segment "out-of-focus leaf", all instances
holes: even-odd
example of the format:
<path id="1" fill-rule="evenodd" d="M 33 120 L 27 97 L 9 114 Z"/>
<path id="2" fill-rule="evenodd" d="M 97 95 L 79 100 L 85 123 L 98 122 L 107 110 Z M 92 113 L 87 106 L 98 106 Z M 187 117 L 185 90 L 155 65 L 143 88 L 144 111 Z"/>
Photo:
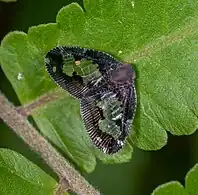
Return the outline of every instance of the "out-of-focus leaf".
<path id="1" fill-rule="evenodd" d="M 61 9 L 57 16 L 57 23 L 37 26 L 30 28 L 27 34 L 20 32 L 13 32 L 6 36 L 2 42 L 0 50 L 0 59 L 3 69 L 13 86 L 22 104 L 32 101 L 55 88 L 55 84 L 51 81 L 44 68 L 44 57 L 48 50 L 58 45 L 77 45 L 96 49 L 108 52 L 121 59 L 130 63 L 135 62 L 135 69 L 137 74 L 136 83 L 138 107 L 131 136 L 134 144 L 141 149 L 150 150 L 155 150 L 159 149 L 165 145 L 167 141 L 167 135 L 166 130 L 176 135 L 183 135 L 192 134 L 198 126 L 198 81 L 198 73 L 198 57 L 197 53 L 198 47 L 197 41 L 198 35 L 198 13 L 197 15 L 198 1 L 179 0 L 175 1 L 154 1 L 144 0 L 140 2 L 124 0 L 111 0 L 107 1 L 91 0 L 93 1 L 85 0 L 84 5 L 86 12 L 77 4 L 73 3 Z M 50 132 L 47 136 L 71 158 L 79 165 L 88 171 L 91 171 L 95 165 L 95 158 L 91 143 L 88 139 L 84 129 L 80 121 L 78 112 L 74 113 L 74 109 L 69 107 L 70 103 L 78 110 L 78 104 L 72 104 L 76 101 L 65 96 L 64 101 L 58 100 L 50 105 L 40 109 L 33 116 L 43 133 Z M 94 153 L 105 162 L 116 162 L 127 161 L 131 154 L 132 148 L 124 150 L 116 155 L 116 161 L 114 161 L 115 156 L 101 156 L 98 152 Z M 68 114 L 74 121 L 68 119 Z M 79 120 L 78 125 L 75 120 Z M 72 131 L 72 126 L 76 129 Z M 89 168 L 91 162 L 92 166 Z"/>
<path id="2" fill-rule="evenodd" d="M 12 2 L 16 2 L 18 0 L 0 0 L 0 2 L 4 2 L 8 3 Z"/>
<path id="3" fill-rule="evenodd" d="M 52 195 L 55 189 L 56 185 L 56 181 L 47 174 L 37 166 L 22 156 L 22 155 L 11 150 L 5 149 L 0 149 L 0 178 L 1 176 L 0 183 L 0 194 L 5 195 L 14 195 L 18 194 L 23 195 L 36 195 L 34 194 L 41 195 Z"/>

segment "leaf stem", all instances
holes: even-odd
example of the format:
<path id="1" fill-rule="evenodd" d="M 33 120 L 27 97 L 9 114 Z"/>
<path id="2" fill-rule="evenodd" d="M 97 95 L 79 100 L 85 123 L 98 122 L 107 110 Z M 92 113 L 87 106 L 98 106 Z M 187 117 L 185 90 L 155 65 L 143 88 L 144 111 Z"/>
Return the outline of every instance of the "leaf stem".
<path id="1" fill-rule="evenodd" d="M 48 104 L 48 103 L 57 99 L 64 98 L 66 93 L 63 94 L 62 91 L 53 91 L 49 93 L 39 97 L 39 98 L 28 104 L 26 104 L 22 106 L 16 108 L 19 113 L 25 117 L 28 117 L 33 111 L 34 110 L 40 107 L 42 107 L 46 104 Z"/>
<path id="2" fill-rule="evenodd" d="M 60 180 L 65 179 L 68 183 L 70 189 L 78 194 L 87 195 L 96 195 L 100 193 L 90 185 L 66 160 L 66 159 L 57 152 L 56 149 L 51 146 L 51 144 L 40 135 L 27 120 L 27 118 L 20 114 L 16 108 L 7 100 L 5 96 L 0 93 L 0 118 L 20 137 L 30 146 L 32 150 L 39 153 L 44 160 L 52 169 L 59 177 Z"/>

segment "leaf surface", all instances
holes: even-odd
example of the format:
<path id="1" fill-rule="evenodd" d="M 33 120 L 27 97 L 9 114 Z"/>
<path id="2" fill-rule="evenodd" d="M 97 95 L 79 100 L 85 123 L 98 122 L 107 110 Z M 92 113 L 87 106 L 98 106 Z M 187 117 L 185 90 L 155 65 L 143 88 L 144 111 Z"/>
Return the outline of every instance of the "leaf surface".
<path id="1" fill-rule="evenodd" d="M 13 195 L 17 194 L 24 195 L 35 195 L 35 193 L 38 195 L 53 195 L 56 185 L 56 181 L 37 166 L 28 160 L 20 154 L 8 149 L 0 149 L 0 187 L 0 194 L 7 195 Z"/>
<path id="2" fill-rule="evenodd" d="M 85 12 L 78 4 L 74 3 L 62 8 L 57 15 L 56 24 L 48 24 L 31 27 L 27 34 L 20 32 L 13 32 L 7 35 L 2 42 L 0 50 L 0 59 L 3 70 L 13 86 L 22 104 L 28 103 L 53 90 L 56 86 L 51 80 L 47 74 L 44 65 L 44 57 L 48 50 L 58 45 L 76 45 L 104 51 L 109 53 L 123 61 L 131 63 L 135 63 L 134 68 L 137 75 L 136 82 L 138 106 L 136 116 L 133 125 L 133 129 L 130 138 L 135 146 L 145 150 L 158 150 L 166 144 L 167 140 L 167 135 L 166 131 L 176 135 L 188 135 L 193 133 L 198 127 L 198 73 L 198 56 L 197 52 L 198 48 L 197 40 L 198 36 L 198 13 L 197 15 L 198 1 L 192 1 L 182 0 L 154 1 L 144 0 L 140 2 L 125 0 L 111 0 L 107 1 L 95 0 L 85 0 L 84 3 Z M 79 105 L 75 100 L 65 95 L 60 95 L 64 100 L 58 100 L 42 108 L 39 108 L 39 112 L 35 112 L 33 116 L 41 130 L 54 144 L 60 148 L 73 160 L 85 170 L 89 172 L 93 170 L 95 166 L 95 155 L 107 163 L 114 163 L 115 156 L 101 156 L 98 152 L 94 152 L 93 147 L 87 136 L 79 116 Z M 132 146 L 115 155 L 118 162 L 125 162 L 129 160 L 132 152 Z"/>

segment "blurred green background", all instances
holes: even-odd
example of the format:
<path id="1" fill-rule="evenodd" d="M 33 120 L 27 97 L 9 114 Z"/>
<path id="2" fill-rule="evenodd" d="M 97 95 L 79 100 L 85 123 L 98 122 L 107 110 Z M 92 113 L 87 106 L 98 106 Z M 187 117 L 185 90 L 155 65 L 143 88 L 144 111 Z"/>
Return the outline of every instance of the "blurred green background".
<path id="1" fill-rule="evenodd" d="M 168 144 L 164 148 L 159 151 L 147 152 L 149 151 L 144 151 L 134 148 L 133 159 L 128 163 L 112 165 L 106 165 L 98 161 L 95 171 L 90 174 L 83 173 L 87 180 L 97 188 L 105 195 L 145 195 L 149 194 L 159 185 L 165 182 L 173 180 L 177 180 L 184 184 L 184 178 L 189 169 L 197 162 L 197 152 L 198 148 L 197 146 L 198 132 L 190 136 L 173 136 L 169 134 Z M 27 32 L 28 28 L 35 25 L 51 22 L 55 22 L 56 15 L 60 8 L 72 2 L 71 0 L 62 0 L 54 1 L 50 0 L 46 1 L 32 0 L 21 0 L 15 3 L 4 3 L 0 2 L 0 33 L 1 41 L 8 32 L 15 30 L 18 30 Z M 55 177 L 55 176 L 40 158 L 38 155 L 29 150 L 28 146 L 21 141 L 1 120 L 0 122 L 0 147 L 5 148 L 9 148 L 18 152 L 19 152 L 38 165 L 44 170 Z M 16 105 L 20 105 L 16 95 L 1 69 L 0 70 L 0 90 L 6 95 L 8 99 Z M 80 5 L 83 6 L 83 2 L 80 0 L 76 0 Z"/>

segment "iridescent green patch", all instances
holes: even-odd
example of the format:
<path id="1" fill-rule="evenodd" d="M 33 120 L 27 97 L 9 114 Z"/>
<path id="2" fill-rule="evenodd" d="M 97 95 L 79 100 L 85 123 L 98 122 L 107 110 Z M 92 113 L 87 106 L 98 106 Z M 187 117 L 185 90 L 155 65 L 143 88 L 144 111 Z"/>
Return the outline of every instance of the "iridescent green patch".
<path id="1" fill-rule="evenodd" d="M 84 58 L 78 61 L 75 61 L 75 59 L 72 55 L 68 55 L 68 56 L 64 58 L 63 71 L 65 73 L 70 76 L 72 76 L 72 73 L 75 72 L 79 75 L 81 75 L 83 77 L 89 76 L 90 75 L 94 73 L 94 72 L 98 72 L 97 67 L 95 64 L 93 64 L 91 60 L 84 59 Z"/>
<path id="2" fill-rule="evenodd" d="M 103 100 L 98 102 L 97 105 L 99 107 L 103 110 L 103 114 L 105 118 L 104 120 L 99 120 L 99 127 L 102 131 L 110 134 L 116 139 L 118 138 L 121 133 L 120 131 L 120 127 L 116 122 L 116 118 L 117 120 L 119 115 L 120 116 L 122 115 L 121 102 L 119 101 L 115 98 L 106 98 Z"/>

